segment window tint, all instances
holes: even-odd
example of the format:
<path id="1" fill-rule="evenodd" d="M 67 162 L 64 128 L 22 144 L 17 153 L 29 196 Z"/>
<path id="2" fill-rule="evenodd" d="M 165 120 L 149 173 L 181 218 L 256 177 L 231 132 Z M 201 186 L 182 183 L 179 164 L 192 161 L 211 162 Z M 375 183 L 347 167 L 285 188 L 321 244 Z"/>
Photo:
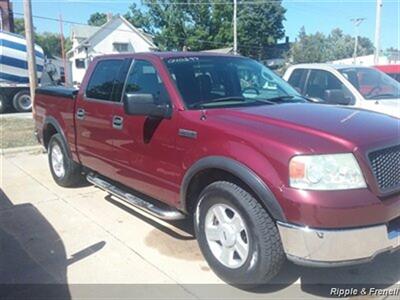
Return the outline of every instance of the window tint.
<path id="1" fill-rule="evenodd" d="M 118 77 L 120 69 L 123 63 L 123 60 L 105 60 L 99 62 L 96 66 L 94 71 L 90 79 L 86 92 L 87 97 L 101 100 L 112 101 L 112 94 L 115 81 Z"/>
<path id="2" fill-rule="evenodd" d="M 288 83 L 290 84 L 294 87 L 299 91 L 301 92 L 303 87 L 303 84 L 305 79 L 304 77 L 308 71 L 309 70 L 301 69 L 295 69 L 291 74 L 289 80 L 288 78 Z"/>
<path id="3" fill-rule="evenodd" d="M 329 72 L 321 70 L 312 70 L 308 81 L 306 89 L 306 93 L 305 93 L 307 97 L 321 99 L 326 101 L 326 90 L 339 90 L 343 92 L 346 97 L 352 97 L 350 91 L 346 88 L 342 82 Z"/>
<path id="4" fill-rule="evenodd" d="M 140 93 L 141 94 L 152 94 L 154 97 L 156 103 L 160 104 L 165 103 L 169 103 L 169 100 L 167 92 L 154 66 L 150 62 L 142 60 L 135 60 L 133 65 L 127 78 L 125 89 L 125 95 L 128 94 Z"/>

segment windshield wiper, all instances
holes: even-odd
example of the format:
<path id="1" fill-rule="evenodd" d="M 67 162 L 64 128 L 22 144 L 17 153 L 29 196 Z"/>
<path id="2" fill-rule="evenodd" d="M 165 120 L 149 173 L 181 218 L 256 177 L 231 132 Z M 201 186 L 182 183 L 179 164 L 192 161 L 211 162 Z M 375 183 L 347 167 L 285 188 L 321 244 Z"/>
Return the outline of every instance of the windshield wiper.
<path id="1" fill-rule="evenodd" d="M 277 104 L 277 101 L 270 101 L 269 99 L 257 98 L 248 98 L 241 96 L 232 96 L 228 97 L 219 98 L 209 101 L 199 102 L 194 104 L 189 107 L 194 108 L 204 108 L 205 105 L 210 104 L 222 102 L 232 101 L 236 101 L 252 103 L 256 102 L 264 104 L 268 104 L 272 105 Z"/>
<path id="2" fill-rule="evenodd" d="M 232 96 L 228 97 L 219 98 L 209 101 L 202 101 L 195 103 L 190 106 L 192 108 L 203 108 L 204 106 L 204 105 L 221 102 L 232 101 L 246 101 L 246 98 L 241 96 Z"/>
<path id="3" fill-rule="evenodd" d="M 285 100 L 289 100 L 294 98 L 294 96 L 286 95 L 282 96 L 279 96 L 270 98 L 266 98 L 264 99 L 270 102 L 276 103 L 277 102 L 285 102 Z"/>

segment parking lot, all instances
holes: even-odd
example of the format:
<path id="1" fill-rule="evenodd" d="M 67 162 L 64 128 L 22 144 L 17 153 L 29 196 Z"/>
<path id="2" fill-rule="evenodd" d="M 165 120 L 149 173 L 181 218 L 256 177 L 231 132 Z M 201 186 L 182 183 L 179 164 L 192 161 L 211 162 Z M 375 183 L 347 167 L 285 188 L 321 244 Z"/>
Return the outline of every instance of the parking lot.
<path id="1" fill-rule="evenodd" d="M 57 283 L 80 284 L 164 284 L 173 284 L 179 297 L 199 298 L 201 293 L 209 288 L 203 284 L 217 284 L 222 283 L 210 269 L 199 251 L 196 240 L 193 236 L 190 221 L 169 223 L 159 220 L 125 205 L 95 187 L 88 185 L 72 189 L 63 188 L 56 185 L 51 177 L 47 164 L 47 155 L 38 153 L 20 153 L 1 156 L 0 232 L 1 252 L 0 283 Z M 307 298 L 327 296 L 327 287 L 353 286 L 373 284 L 381 288 L 397 287 L 400 279 L 400 253 L 381 255 L 371 264 L 335 269 L 314 269 L 295 266 L 288 262 L 284 270 L 272 283 L 251 292 L 245 292 L 229 286 L 217 285 L 223 290 L 223 298 L 265 298 L 266 296 L 276 298 Z M 79 291 L 70 288 L 72 298 L 78 297 Z"/>

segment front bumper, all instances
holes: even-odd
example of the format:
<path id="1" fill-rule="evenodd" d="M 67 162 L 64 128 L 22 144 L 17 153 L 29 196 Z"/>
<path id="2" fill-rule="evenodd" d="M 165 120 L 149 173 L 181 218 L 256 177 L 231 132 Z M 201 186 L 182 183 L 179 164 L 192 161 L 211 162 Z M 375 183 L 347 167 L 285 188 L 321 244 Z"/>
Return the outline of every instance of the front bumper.
<path id="1" fill-rule="evenodd" d="M 386 224 L 374 226 L 352 229 L 333 229 L 325 230 L 308 228 L 280 222 L 277 222 L 284 250 L 289 260 L 297 264 L 323 267 L 349 265 L 371 261 L 377 255 L 384 252 L 391 252 L 400 249 L 400 218 L 391 224 Z"/>

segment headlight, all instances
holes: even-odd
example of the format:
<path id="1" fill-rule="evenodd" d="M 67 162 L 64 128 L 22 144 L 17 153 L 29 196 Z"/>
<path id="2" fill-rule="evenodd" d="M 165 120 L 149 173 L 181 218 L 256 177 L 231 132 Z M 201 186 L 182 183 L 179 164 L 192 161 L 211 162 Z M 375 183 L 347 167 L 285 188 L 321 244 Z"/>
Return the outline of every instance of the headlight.
<path id="1" fill-rule="evenodd" d="M 345 154 L 315 155 L 302 155 L 293 157 L 290 162 L 289 167 L 289 174 L 290 186 L 294 188 L 313 190 L 340 190 L 361 188 L 365 188 L 366 184 L 360 168 L 353 154 L 349 153 Z"/>

